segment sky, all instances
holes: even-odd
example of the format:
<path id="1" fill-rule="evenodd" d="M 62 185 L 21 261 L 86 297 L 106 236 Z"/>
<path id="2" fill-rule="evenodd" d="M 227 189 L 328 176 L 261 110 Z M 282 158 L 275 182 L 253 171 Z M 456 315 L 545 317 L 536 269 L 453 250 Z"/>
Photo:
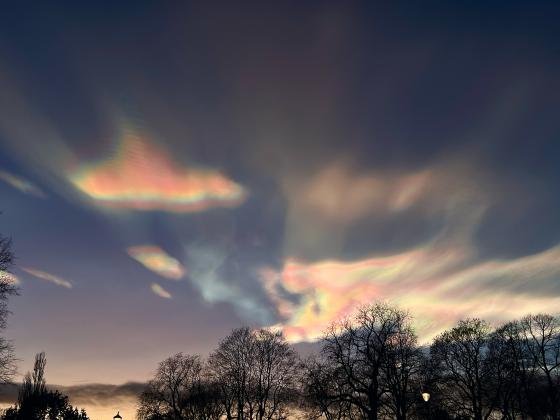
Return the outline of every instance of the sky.
<path id="1" fill-rule="evenodd" d="M 495 324 L 533 312 L 557 312 L 560 302 L 560 119 L 560 84 L 559 3 L 550 2 L 425 2 L 421 3 L 308 1 L 264 2 L 22 2 L 3 3 L 0 29 L 0 233 L 12 237 L 17 260 L 12 273 L 22 292 L 9 302 L 12 312 L 5 335 L 14 342 L 22 373 L 31 368 L 34 353 L 47 352 L 47 381 L 61 385 L 112 384 L 147 380 L 162 359 L 177 352 L 208 354 L 232 329 L 244 325 L 277 329 L 298 346 L 317 340 L 328 324 L 352 314 L 359 305 L 384 300 L 411 311 L 422 344 L 461 318 L 478 316 Z"/>

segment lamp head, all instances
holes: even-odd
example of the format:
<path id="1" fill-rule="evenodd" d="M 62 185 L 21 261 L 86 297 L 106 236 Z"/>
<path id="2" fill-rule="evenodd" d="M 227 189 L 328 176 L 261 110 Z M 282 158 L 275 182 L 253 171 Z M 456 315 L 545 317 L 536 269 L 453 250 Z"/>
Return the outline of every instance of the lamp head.
<path id="1" fill-rule="evenodd" d="M 430 398 L 430 394 L 428 392 L 424 392 L 421 394 L 424 401 L 427 402 L 428 402 Z"/>

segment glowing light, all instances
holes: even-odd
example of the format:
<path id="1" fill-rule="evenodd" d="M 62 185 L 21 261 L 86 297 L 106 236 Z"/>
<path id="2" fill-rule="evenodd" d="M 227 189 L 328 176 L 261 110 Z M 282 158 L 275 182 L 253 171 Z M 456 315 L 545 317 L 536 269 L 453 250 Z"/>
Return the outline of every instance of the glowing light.
<path id="1" fill-rule="evenodd" d="M 177 260 L 169 255 L 163 250 L 157 246 L 146 245 L 142 246 L 129 247 L 127 251 L 129 255 L 148 269 L 168 279 L 178 280 L 184 277 L 186 271 L 182 264 Z"/>
<path id="2" fill-rule="evenodd" d="M 4 271 L 0 271 L 0 279 L 12 285 L 16 286 L 20 284 L 20 281 L 18 277 L 11 273 Z"/>
<path id="3" fill-rule="evenodd" d="M 31 275 L 35 277 L 65 288 L 72 288 L 72 284 L 68 281 L 59 277 L 46 272 L 30 268 L 21 267 L 22 270 Z"/>
<path id="4" fill-rule="evenodd" d="M 138 135 L 128 132 L 124 137 L 117 151 L 110 159 L 82 167 L 70 173 L 70 181 L 76 188 L 102 206 L 116 208 L 143 210 L 160 210 L 174 212 L 193 212 L 205 210 L 212 207 L 236 207 L 245 199 L 246 193 L 243 187 L 228 178 L 216 170 L 179 167 L 161 148 L 147 142 Z"/>
<path id="5" fill-rule="evenodd" d="M 156 283 L 152 283 L 151 285 L 151 289 L 154 294 L 163 298 L 168 299 L 172 299 L 172 295 L 166 290 L 163 287 Z"/>
<path id="6" fill-rule="evenodd" d="M 4 171 L 0 171 L 0 179 L 8 184 L 13 187 L 24 193 L 32 195 L 39 197 L 44 198 L 45 196 L 44 192 L 31 182 L 27 180 L 17 176 Z"/>

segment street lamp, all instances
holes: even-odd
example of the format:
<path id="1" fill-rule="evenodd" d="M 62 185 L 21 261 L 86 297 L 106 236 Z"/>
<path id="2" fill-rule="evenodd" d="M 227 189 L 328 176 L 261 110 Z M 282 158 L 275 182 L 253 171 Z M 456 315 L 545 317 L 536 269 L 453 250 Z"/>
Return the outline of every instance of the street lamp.
<path id="1" fill-rule="evenodd" d="M 431 419 L 430 404 L 429 405 L 430 395 L 431 397 L 430 393 L 426 392 L 423 392 L 421 395 L 423 399 L 427 406 L 428 414 L 428 419 Z"/>
<path id="2" fill-rule="evenodd" d="M 122 420 L 122 418 L 119 413 L 118 411 L 117 413 L 113 418 L 113 420 Z"/>

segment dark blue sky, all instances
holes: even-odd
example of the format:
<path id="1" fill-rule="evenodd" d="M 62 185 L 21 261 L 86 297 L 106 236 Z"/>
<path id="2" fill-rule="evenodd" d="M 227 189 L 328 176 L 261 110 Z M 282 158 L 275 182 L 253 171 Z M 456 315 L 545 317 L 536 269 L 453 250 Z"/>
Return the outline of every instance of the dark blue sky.
<path id="1" fill-rule="evenodd" d="M 358 304 L 384 298 L 414 311 L 420 336 L 426 340 L 461 317 L 478 315 L 496 323 L 532 311 L 556 311 L 560 300 L 560 196 L 557 191 L 560 180 L 560 43 L 558 2 L 364 2 L 193 3 L 131 2 L 5 2 L 0 17 L 0 232 L 14 237 L 21 296 L 14 299 L 7 336 L 14 339 L 17 352 L 27 366 L 35 352 L 46 349 L 53 383 L 120 382 L 146 379 L 159 360 L 176 351 L 207 353 L 232 328 L 243 324 L 281 328 L 292 342 L 313 341 L 328 323 L 351 312 Z"/>

